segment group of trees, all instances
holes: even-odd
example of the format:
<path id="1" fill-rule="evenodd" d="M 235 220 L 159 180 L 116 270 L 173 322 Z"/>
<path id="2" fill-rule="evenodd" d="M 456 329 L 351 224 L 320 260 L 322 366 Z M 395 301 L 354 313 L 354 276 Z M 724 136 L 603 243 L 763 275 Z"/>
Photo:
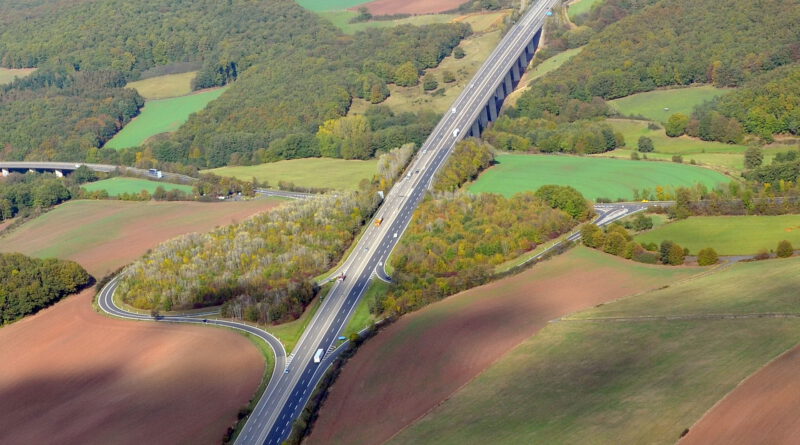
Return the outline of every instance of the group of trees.
<path id="1" fill-rule="evenodd" d="M 602 228 L 594 224 L 585 224 L 581 229 L 581 241 L 585 246 L 597 249 L 610 254 L 639 262 L 651 264 L 661 263 L 667 265 L 683 265 L 689 252 L 676 243 L 666 240 L 659 245 L 643 245 L 634 241 L 632 236 L 623 224 L 615 223 Z M 704 249 L 702 254 L 704 265 L 709 265 L 717 262 L 715 252 Z M 711 262 L 712 257 L 716 259 Z"/>
<path id="2" fill-rule="evenodd" d="M 508 116 L 501 116 L 483 136 L 498 149 L 513 151 L 532 151 L 548 153 L 559 152 L 575 154 L 592 154 L 610 151 L 625 144 L 623 135 L 616 131 L 607 123 L 594 120 L 581 120 L 573 122 L 560 123 L 555 120 L 540 118 L 534 119 L 523 116 L 516 118 Z"/>
<path id="3" fill-rule="evenodd" d="M 553 208 L 543 199 L 529 192 L 507 198 L 491 194 L 443 193 L 427 199 L 418 208 L 406 233 L 396 248 L 390 260 L 394 269 L 393 278 L 395 284 L 385 298 L 376 303 L 377 310 L 390 314 L 402 314 L 457 292 L 483 283 L 493 275 L 495 266 L 531 250 L 541 243 L 567 232 L 579 222 L 565 211 Z"/>
<path id="4" fill-rule="evenodd" d="M 80 195 L 80 184 L 96 180 L 98 175 L 84 166 L 80 166 L 72 175 L 61 178 L 49 173 L 41 173 L 29 172 L 24 174 L 12 173 L 7 177 L 0 178 L 0 221 L 13 218 L 21 214 L 26 214 L 35 209 L 44 209 L 58 204 Z"/>
<path id="5" fill-rule="evenodd" d="M 126 269 L 119 290 L 125 301 L 138 308 L 171 310 L 225 303 L 224 314 L 264 322 L 284 321 L 299 316 L 317 291 L 313 277 L 329 269 L 341 256 L 359 229 L 374 211 L 380 199 L 368 182 L 361 191 L 294 202 L 280 208 L 254 217 L 242 223 L 220 228 L 210 233 L 185 235 L 162 244 Z"/>
<path id="6" fill-rule="evenodd" d="M 476 178 L 480 172 L 489 167 L 494 162 L 494 155 L 492 146 L 478 139 L 469 138 L 459 142 L 451 154 L 443 168 L 438 172 L 434 186 L 434 191 L 453 192 L 457 190 L 465 183 Z"/>
<path id="7" fill-rule="evenodd" d="M 573 121 L 592 117 L 609 112 L 601 106 L 590 106 L 600 98 L 607 100 L 666 86 L 710 83 L 722 87 L 746 85 L 748 81 L 764 84 L 755 79 L 763 74 L 800 61 L 800 29 L 794 25 L 800 18 L 800 11 L 793 0 L 767 0 L 760 2 L 741 0 L 727 0 L 721 3 L 715 0 L 609 0 L 595 8 L 581 23 L 597 31 L 580 55 L 573 58 L 551 75 L 538 79 L 519 99 L 516 111 L 519 115 L 534 118 L 556 118 L 563 121 Z M 698 135 L 702 137 L 737 140 L 735 125 L 729 119 L 751 131 L 756 127 L 738 114 L 754 108 L 753 122 L 766 119 L 763 110 L 775 116 L 774 108 L 791 110 L 792 100 L 772 93 L 777 90 L 772 86 L 772 92 L 760 96 L 773 97 L 778 107 L 751 107 L 746 105 L 759 105 L 761 98 L 752 103 L 747 94 L 719 101 L 730 106 L 717 106 L 695 117 Z M 605 26 L 618 20 L 614 26 Z"/>
<path id="8" fill-rule="evenodd" d="M 135 4 L 118 0 L 96 0 L 92 2 L 60 2 L 38 8 L 34 14 L 9 17 L 0 40 L 0 67 L 40 67 L 33 76 L 0 89 L 0 145 L 3 159 L 60 159 L 98 161 L 128 165 L 161 162 L 189 164 L 202 167 L 321 155 L 314 133 L 327 121 L 344 118 L 355 96 L 378 103 L 388 96 L 387 83 L 416 84 L 422 71 L 435 66 L 471 32 L 469 24 L 459 23 L 373 29 L 343 38 L 333 25 L 289 0 L 250 2 L 245 0 L 184 2 L 179 0 L 144 0 Z M 116 151 L 100 147 L 137 113 L 143 101 L 135 92 L 121 87 L 158 67 L 202 65 L 194 86 L 200 88 L 233 83 L 223 96 L 192 117 L 174 137 L 158 138 L 145 148 Z M 407 142 L 388 132 L 374 135 L 367 149 L 364 137 L 352 144 L 342 144 L 338 156 L 362 158 Z M 425 129 L 429 115 L 414 122 Z"/>
<path id="9" fill-rule="evenodd" d="M 81 266 L 72 261 L 52 259 L 35 259 L 16 253 L 0 253 L 0 325 L 12 322 L 46 307 L 66 296 L 74 293 L 91 282 L 91 277 Z"/>

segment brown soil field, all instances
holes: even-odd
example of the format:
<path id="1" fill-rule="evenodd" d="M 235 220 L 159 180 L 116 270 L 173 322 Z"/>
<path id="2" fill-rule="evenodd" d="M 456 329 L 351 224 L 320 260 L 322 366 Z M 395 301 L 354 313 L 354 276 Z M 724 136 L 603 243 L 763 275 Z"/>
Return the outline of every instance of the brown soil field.
<path id="1" fill-rule="evenodd" d="M 249 402 L 259 384 L 264 371 L 264 361 L 259 351 L 244 337 L 228 330 L 117 320 L 93 312 L 91 301 L 94 289 L 70 297 L 39 313 L 0 329 L 0 432 L 0 444 L 214 444 L 219 443 L 226 428 L 235 421 L 238 409 Z"/>
<path id="2" fill-rule="evenodd" d="M 307 444 L 381 444 L 441 403 L 514 347 L 544 327 L 549 321 L 573 312 L 635 293 L 651 289 L 696 273 L 697 269 L 648 266 L 634 263 L 584 248 L 577 248 L 519 274 L 455 295 L 404 317 L 364 344 L 354 358 L 350 360 L 334 385 L 308 440 Z"/>
<path id="3" fill-rule="evenodd" d="M 439 13 L 453 10 L 457 8 L 462 4 L 467 2 L 467 0 L 376 0 L 371 2 L 360 5 L 358 7 L 367 7 L 373 15 L 413 14 L 426 14 Z"/>
<path id="4" fill-rule="evenodd" d="M 683 445 L 738 445 L 763 445 L 797 444 L 800 437 L 800 393 L 800 347 L 795 347 L 747 379 L 702 418 L 679 443 Z"/>
<path id="5" fill-rule="evenodd" d="M 75 260 L 97 279 L 143 255 L 149 249 L 166 240 L 185 233 L 209 231 L 217 226 L 243 220 L 252 215 L 272 208 L 285 201 L 271 199 L 223 203 L 179 202 L 132 202 L 109 200 L 86 200 L 70 201 L 28 222 L 0 238 L 0 252 L 18 252 L 37 257 L 52 257 Z"/>

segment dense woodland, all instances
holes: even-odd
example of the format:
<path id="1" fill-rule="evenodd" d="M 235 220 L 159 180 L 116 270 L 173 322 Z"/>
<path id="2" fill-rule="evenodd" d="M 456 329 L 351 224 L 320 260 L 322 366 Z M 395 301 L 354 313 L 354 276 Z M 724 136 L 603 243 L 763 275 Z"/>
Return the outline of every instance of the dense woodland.
<path id="1" fill-rule="evenodd" d="M 0 221 L 21 215 L 25 215 L 32 211 L 45 209 L 80 195 L 79 186 L 84 183 L 96 180 L 98 175 L 83 165 L 70 175 L 63 178 L 57 178 L 54 174 L 29 172 L 25 174 L 13 173 L 6 177 L 0 178 Z"/>
<path id="2" fill-rule="evenodd" d="M 469 138 L 458 143 L 444 166 L 437 174 L 434 185 L 433 190 L 443 192 L 454 192 L 467 182 L 476 179 L 480 172 L 491 166 L 494 161 L 494 151 L 492 146 L 477 139 Z"/>
<path id="3" fill-rule="evenodd" d="M 91 277 L 81 266 L 72 261 L 52 259 L 35 259 L 16 253 L 0 254 L 0 325 L 12 322 L 25 316 L 36 312 L 79 290 L 91 282 Z"/>
<path id="4" fill-rule="evenodd" d="M 499 195 L 487 194 L 475 195 L 463 193 L 452 194 L 446 193 L 426 199 L 417 210 L 407 231 L 391 256 L 390 263 L 394 269 L 393 278 L 395 285 L 385 298 L 375 303 L 374 311 L 390 314 L 400 314 L 413 310 L 462 290 L 484 283 L 494 274 L 495 266 L 531 250 L 540 244 L 570 230 L 580 222 L 562 210 L 553 208 L 544 200 L 531 193 L 520 193 L 509 199 Z"/>
<path id="5" fill-rule="evenodd" d="M 7 67 L 39 67 L 36 75 L 0 89 L 0 143 L 3 159 L 59 159 L 101 161 L 131 165 L 158 161 L 213 167 L 233 163 L 248 163 L 320 154 L 315 133 L 324 122 L 345 117 L 354 96 L 380 103 L 388 94 L 387 84 L 416 85 L 423 70 L 437 65 L 471 30 L 467 24 L 440 24 L 421 27 L 406 26 L 371 30 L 345 37 L 331 24 L 289 0 L 253 2 L 243 0 L 219 1 L 146 0 L 131 3 L 120 0 L 96 0 L 89 2 L 46 2 L 37 6 L 25 1 L 35 13 L 10 16 L 0 36 L 0 65 Z M 232 83 L 231 87 L 204 111 L 193 116 L 173 138 L 160 139 L 137 155 L 136 150 L 115 151 L 98 148 L 137 113 L 143 102 L 135 92 L 121 88 L 128 80 L 189 62 L 203 66 L 193 86 L 202 88 Z M 397 141 L 397 135 L 384 130 L 353 151 L 339 150 L 338 157 L 362 158 L 416 139 Z M 432 127 L 430 115 L 415 116 L 405 130 L 423 131 Z"/>
<path id="6" fill-rule="evenodd" d="M 532 88 L 521 96 L 511 115 L 560 123 L 589 119 L 610 114 L 603 101 L 663 87 L 708 83 L 721 87 L 753 86 L 749 91 L 724 97 L 710 109 L 701 109 L 685 132 L 702 138 L 734 142 L 741 140 L 742 128 L 763 138 L 780 131 L 792 131 L 794 93 L 782 95 L 780 91 L 791 91 L 789 70 L 771 71 L 800 61 L 800 11 L 795 0 L 766 0 L 758 2 L 743 0 L 703 0 L 609 1 L 579 22 L 590 28 L 590 37 L 584 50 L 553 73 L 533 83 Z M 576 46 L 570 43 L 570 35 L 577 32 L 564 30 L 550 44 L 564 48 Z M 542 121 L 529 121 L 530 132 L 542 125 Z M 764 87 L 764 79 L 776 79 L 769 87 Z M 748 115 L 749 105 L 762 105 Z M 772 120 L 782 124 L 769 125 Z M 616 23 L 609 23 L 627 15 Z"/>

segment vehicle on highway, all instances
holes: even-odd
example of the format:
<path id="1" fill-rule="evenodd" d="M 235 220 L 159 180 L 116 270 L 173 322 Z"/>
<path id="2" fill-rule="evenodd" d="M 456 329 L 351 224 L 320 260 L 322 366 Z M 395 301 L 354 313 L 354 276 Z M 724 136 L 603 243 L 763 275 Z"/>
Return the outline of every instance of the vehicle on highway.
<path id="1" fill-rule="evenodd" d="M 202 323 L 208 323 L 208 320 L 206 319 L 201 320 L 204 322 Z"/>
<path id="2" fill-rule="evenodd" d="M 288 367 L 286 369 L 285 367 L 284 374 L 288 374 L 290 370 Z"/>
<path id="3" fill-rule="evenodd" d="M 395 232 L 393 237 L 396 238 L 398 237 L 398 233 L 396 232 Z"/>
<path id="4" fill-rule="evenodd" d="M 314 363 L 320 363 L 323 355 L 323 349 L 319 348 L 316 352 L 313 359 L 314 361 Z"/>
<path id="5" fill-rule="evenodd" d="M 454 138 L 458 137 L 459 133 L 460 133 L 460 129 L 456 128 L 453 132 L 452 134 Z"/>
<path id="6" fill-rule="evenodd" d="M 341 281 L 344 281 L 346 277 L 347 276 L 343 273 L 337 278 Z"/>
<path id="7" fill-rule="evenodd" d="M 456 114 L 456 108 L 452 108 L 451 110 L 451 114 Z"/>
<path id="8" fill-rule="evenodd" d="M 382 224 L 383 220 L 383 218 L 377 218 L 375 221 L 375 226 L 380 226 Z"/>

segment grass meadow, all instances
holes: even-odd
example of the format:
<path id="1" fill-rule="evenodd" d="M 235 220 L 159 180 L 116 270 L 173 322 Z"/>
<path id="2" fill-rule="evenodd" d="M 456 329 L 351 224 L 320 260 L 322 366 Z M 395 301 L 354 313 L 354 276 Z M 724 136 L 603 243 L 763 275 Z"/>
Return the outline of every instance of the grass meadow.
<path id="1" fill-rule="evenodd" d="M 210 102 L 218 97 L 224 92 L 225 88 L 218 88 L 175 98 L 147 101 L 140 114 L 130 122 L 105 145 L 107 148 L 120 149 L 130 147 L 138 147 L 149 138 L 157 134 L 176 131 L 182 124 L 186 122 L 191 114 L 200 111 Z"/>
<path id="2" fill-rule="evenodd" d="M 35 71 L 35 68 L 15 69 L 4 68 L 0 68 L 0 85 L 11 83 L 15 78 L 20 78 L 25 77 Z"/>
<path id="3" fill-rule="evenodd" d="M 143 190 L 147 190 L 151 195 L 160 186 L 167 190 L 177 190 L 192 194 L 193 186 L 154 181 L 144 179 L 124 177 L 116 177 L 86 184 L 81 187 L 88 191 L 106 190 L 110 196 L 117 196 L 124 193 L 135 194 L 139 193 Z"/>
<path id="4" fill-rule="evenodd" d="M 642 116 L 655 121 L 665 123 L 672 114 L 680 112 L 690 116 L 695 107 L 714 98 L 724 94 L 731 90 L 721 89 L 708 85 L 703 86 L 658 90 L 636 94 L 609 101 L 610 107 L 625 116 Z"/>
<path id="5" fill-rule="evenodd" d="M 354 34 L 359 31 L 372 28 L 384 28 L 402 25 L 409 25 L 420 26 L 441 23 L 448 23 L 458 16 L 447 14 L 432 14 L 418 15 L 400 19 L 392 20 L 379 20 L 351 23 L 350 20 L 359 15 L 357 12 L 346 10 L 331 10 L 318 12 L 320 16 L 327 19 L 343 32 L 347 34 Z"/>
<path id="6" fill-rule="evenodd" d="M 675 444 L 682 433 L 744 379 L 800 341 L 800 320 L 789 318 L 702 319 L 696 315 L 730 313 L 745 314 L 776 311 L 798 312 L 800 277 L 796 273 L 800 258 L 741 264 L 675 283 L 662 289 L 632 296 L 560 319 L 522 343 L 438 407 L 396 436 L 391 444 L 570 443 L 630 443 Z M 684 316 L 688 318 L 641 320 L 645 316 Z M 630 317 L 630 320 L 606 320 L 610 317 Z"/>
<path id="7" fill-rule="evenodd" d="M 540 187 L 549 184 L 570 185 L 576 188 L 589 199 L 605 198 L 612 199 L 633 199 L 633 190 L 647 188 L 652 190 L 657 186 L 690 186 L 700 182 L 711 188 L 717 184 L 728 182 L 729 178 L 718 172 L 693 166 L 668 162 L 651 162 L 589 157 L 550 155 L 502 154 L 496 157 L 497 163 L 482 174 L 468 189 L 473 193 L 497 193 L 509 196 L 522 191 L 534 191 Z"/>
<path id="8" fill-rule="evenodd" d="M 775 250 L 779 241 L 788 240 L 800 249 L 800 215 L 785 215 L 771 216 L 751 215 L 749 216 L 700 216 L 669 223 L 637 236 L 636 240 L 640 242 L 652 242 L 659 243 L 663 240 L 671 240 L 689 249 L 693 255 L 703 248 L 712 247 L 721 255 L 740 255 L 755 254 L 762 250 Z"/>
<path id="9" fill-rule="evenodd" d="M 279 181 L 293 182 L 295 186 L 318 188 L 328 188 L 340 190 L 355 190 L 362 179 L 370 179 L 376 174 L 377 160 L 348 160 L 328 158 L 306 158 L 302 159 L 287 160 L 251 166 L 231 166 L 208 170 L 208 172 L 223 176 L 227 176 L 249 181 L 254 178 L 261 182 L 267 182 L 272 186 L 277 186 Z"/>
<path id="10" fill-rule="evenodd" d="M 153 100 L 177 97 L 187 95 L 192 92 L 191 85 L 192 80 L 196 77 L 197 71 L 159 76 L 129 83 L 125 87 L 135 89 L 143 97 L 148 100 Z"/>
<path id="11" fill-rule="evenodd" d="M 309 10 L 316 12 L 328 11 L 343 10 L 363 4 L 368 3 L 370 0 L 296 0 L 299 5 Z"/>
<path id="12" fill-rule="evenodd" d="M 585 13 L 589 12 L 594 5 L 601 2 L 603 0 L 576 0 L 569 4 L 568 13 L 570 20 L 574 20 L 578 16 Z"/>

